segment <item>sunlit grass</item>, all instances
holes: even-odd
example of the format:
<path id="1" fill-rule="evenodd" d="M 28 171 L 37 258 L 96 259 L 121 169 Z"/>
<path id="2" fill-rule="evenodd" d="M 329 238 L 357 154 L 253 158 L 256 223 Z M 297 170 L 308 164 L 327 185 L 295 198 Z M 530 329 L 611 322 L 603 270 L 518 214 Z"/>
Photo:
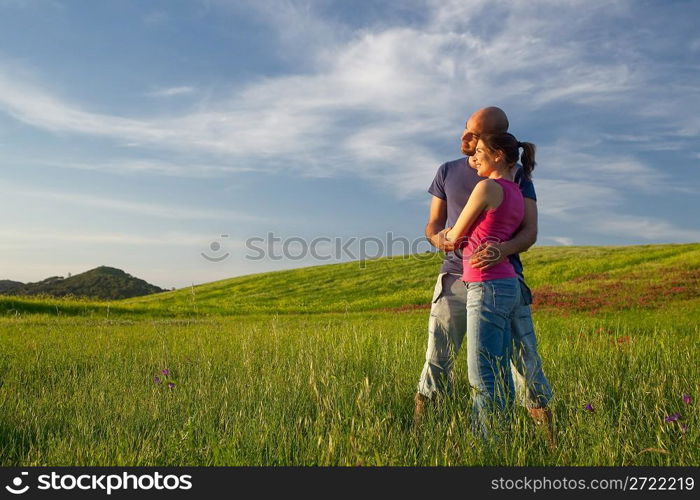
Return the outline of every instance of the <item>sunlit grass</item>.
<path id="1" fill-rule="evenodd" d="M 534 314 L 544 367 L 553 388 L 558 448 L 550 450 L 520 407 L 499 447 L 487 448 L 471 436 L 468 423 L 471 404 L 464 351 L 457 362 L 455 396 L 430 409 L 421 428 L 412 427 L 413 397 L 426 346 L 427 310 L 392 312 L 384 309 L 428 302 L 438 265 L 396 258 L 372 261 L 363 275 L 356 263 L 238 278 L 138 299 L 111 302 L 5 297 L 0 302 L 0 465 L 542 465 L 699 465 L 698 364 L 700 301 L 696 294 L 672 295 L 647 307 L 611 297 L 611 307 L 581 311 L 542 307 Z M 700 244 L 644 247 L 537 249 L 524 255 L 532 287 L 548 287 L 556 292 L 575 292 L 579 283 L 585 293 L 604 293 L 591 275 L 604 272 L 603 283 L 613 275 L 635 293 L 640 282 L 625 281 L 630 272 L 648 272 L 652 284 L 666 283 L 671 269 L 700 267 Z M 666 415 L 681 413 L 677 422 L 665 422 Z"/>
<path id="2" fill-rule="evenodd" d="M 282 314 L 368 311 L 429 304 L 438 268 L 442 258 L 438 253 L 368 260 L 362 267 L 356 262 L 319 266 L 238 277 L 162 293 L 111 302 L 23 297 L 0 296 L 0 313 L 18 315 L 35 313 L 100 317 L 131 316 L 139 318 L 152 317 L 192 317 L 252 314 Z M 536 247 L 522 255 L 528 282 L 534 290 L 543 286 L 554 292 L 570 292 L 572 280 L 602 273 L 610 273 L 609 278 L 624 282 L 626 274 L 633 271 L 647 273 L 650 279 L 663 282 L 666 273 L 681 266 L 696 270 L 700 269 L 700 244 L 615 247 Z M 593 285 L 594 277 L 577 286 L 584 291 L 587 283 Z M 593 287 L 593 293 L 598 294 L 599 290 Z"/>
<path id="3" fill-rule="evenodd" d="M 422 428 L 411 427 L 412 399 L 425 348 L 425 316 L 419 312 L 398 315 L 386 313 L 179 321 L 114 322 L 59 318 L 1 321 L 0 412 L 1 465 L 211 465 L 216 464 L 305 465 L 449 465 L 453 464 L 698 465 L 697 358 L 697 317 L 677 326 L 672 314 L 658 314 L 655 323 L 635 324 L 633 320 L 602 320 L 585 317 L 540 317 L 537 323 L 545 369 L 557 394 L 552 404 L 556 417 L 559 448 L 552 453 L 519 408 L 507 438 L 498 449 L 485 449 L 470 436 L 468 423 L 470 403 L 464 354 L 459 358 L 455 398 L 431 410 Z M 679 411 L 689 430 L 684 434 L 677 423 L 665 423 L 663 417 Z M 152 378 L 165 368 L 171 373 L 158 384 Z M 695 402 L 685 405 L 682 394 L 690 394 Z M 591 402 L 594 413 L 582 408 Z M 167 380 L 177 384 L 170 391 Z"/>

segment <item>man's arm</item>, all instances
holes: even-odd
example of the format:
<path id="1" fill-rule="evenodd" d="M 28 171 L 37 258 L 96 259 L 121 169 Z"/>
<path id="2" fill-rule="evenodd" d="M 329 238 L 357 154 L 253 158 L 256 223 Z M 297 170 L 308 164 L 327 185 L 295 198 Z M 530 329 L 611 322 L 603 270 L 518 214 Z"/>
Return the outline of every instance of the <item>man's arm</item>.
<path id="1" fill-rule="evenodd" d="M 447 201 L 433 195 L 431 203 L 428 222 L 425 229 L 425 235 L 429 242 L 435 247 L 445 252 L 454 251 L 454 244 L 446 240 L 445 234 L 449 228 L 445 228 L 447 217 Z"/>
<path id="2" fill-rule="evenodd" d="M 536 241 L 538 228 L 537 206 L 536 201 L 530 198 L 524 198 L 524 216 L 522 224 L 512 239 L 502 243 L 486 243 L 480 246 L 478 250 L 474 253 L 470 263 L 475 268 L 486 270 L 505 260 L 510 255 L 527 251 Z M 494 259 L 493 255 L 499 255 L 499 259 Z"/>
<path id="3" fill-rule="evenodd" d="M 537 205 L 536 201 L 530 198 L 524 198 L 524 216 L 523 221 L 517 233 L 506 244 L 507 255 L 510 255 L 527 251 L 537 241 L 538 224 Z"/>

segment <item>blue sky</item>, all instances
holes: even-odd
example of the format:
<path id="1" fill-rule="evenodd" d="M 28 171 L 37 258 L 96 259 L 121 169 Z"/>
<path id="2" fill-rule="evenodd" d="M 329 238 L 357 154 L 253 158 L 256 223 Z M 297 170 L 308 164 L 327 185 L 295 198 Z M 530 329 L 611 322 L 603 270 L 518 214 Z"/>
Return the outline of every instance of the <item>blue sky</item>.
<path id="1" fill-rule="evenodd" d="M 335 260 L 332 243 L 321 243 L 316 252 L 332 259 L 252 259 L 245 240 L 274 234 L 296 256 L 302 249 L 289 238 L 386 238 L 387 233 L 414 241 L 422 236 L 430 197 L 426 191 L 440 163 L 459 157 L 459 137 L 468 115 L 482 106 L 499 105 L 508 113 L 514 135 L 538 144 L 538 165 L 534 174 L 540 216 L 538 245 L 613 245 L 700 241 L 700 170 L 700 34 L 696 27 L 700 4 L 690 1 L 381 1 L 121 1 L 0 0 L 0 206 L 6 215 L 0 229 L 0 278 L 28 282 L 109 264 L 162 287 L 180 287 L 248 273 L 326 263 Z M 216 263 L 202 255 L 230 256 Z"/>

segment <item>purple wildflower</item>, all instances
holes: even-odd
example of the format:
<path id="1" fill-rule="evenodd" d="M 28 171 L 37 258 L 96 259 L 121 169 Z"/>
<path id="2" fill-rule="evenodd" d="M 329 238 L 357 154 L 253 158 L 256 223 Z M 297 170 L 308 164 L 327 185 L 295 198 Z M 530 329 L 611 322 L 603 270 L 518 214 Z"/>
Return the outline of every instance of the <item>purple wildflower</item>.
<path id="1" fill-rule="evenodd" d="M 161 380 L 158 376 L 154 376 L 153 381 L 156 385 L 157 384 L 161 382 Z"/>
<path id="2" fill-rule="evenodd" d="M 589 403 L 584 406 L 584 409 L 588 411 L 593 412 L 595 411 L 591 403 Z"/>
<path id="3" fill-rule="evenodd" d="M 166 369 L 162 369 L 161 372 L 162 375 L 167 376 L 169 375 L 169 371 L 166 367 Z"/>
<path id="4" fill-rule="evenodd" d="M 692 401 L 691 395 L 685 394 L 683 396 L 683 402 L 686 404 L 690 404 Z"/>
<path id="5" fill-rule="evenodd" d="M 172 390 L 174 389 L 175 385 L 175 383 L 171 382 L 169 382 L 168 385 L 169 389 Z"/>
<path id="6" fill-rule="evenodd" d="M 681 417 L 682 416 L 678 413 L 674 413 L 665 417 L 665 422 L 674 422 L 680 419 Z"/>

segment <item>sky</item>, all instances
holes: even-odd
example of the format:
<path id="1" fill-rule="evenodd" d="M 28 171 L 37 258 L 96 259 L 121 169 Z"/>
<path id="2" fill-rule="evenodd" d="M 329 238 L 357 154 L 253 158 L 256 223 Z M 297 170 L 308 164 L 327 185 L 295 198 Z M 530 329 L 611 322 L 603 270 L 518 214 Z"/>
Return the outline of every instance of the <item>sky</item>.
<path id="1" fill-rule="evenodd" d="M 519 140 L 537 143 L 537 166 L 532 176 L 538 196 L 539 230 L 537 245 L 620 245 L 700 242 L 700 62 L 699 1 L 500 0 L 348 1 L 140 0 L 0 0 L 0 208 L 6 215 L 0 225 L 0 278 L 28 282 L 79 273 L 101 265 L 116 267 L 163 288 L 178 288 L 244 274 L 429 250 L 423 236 L 430 200 L 427 190 L 440 164 L 460 157 L 460 137 L 469 114 L 484 106 L 503 107 Z"/>

